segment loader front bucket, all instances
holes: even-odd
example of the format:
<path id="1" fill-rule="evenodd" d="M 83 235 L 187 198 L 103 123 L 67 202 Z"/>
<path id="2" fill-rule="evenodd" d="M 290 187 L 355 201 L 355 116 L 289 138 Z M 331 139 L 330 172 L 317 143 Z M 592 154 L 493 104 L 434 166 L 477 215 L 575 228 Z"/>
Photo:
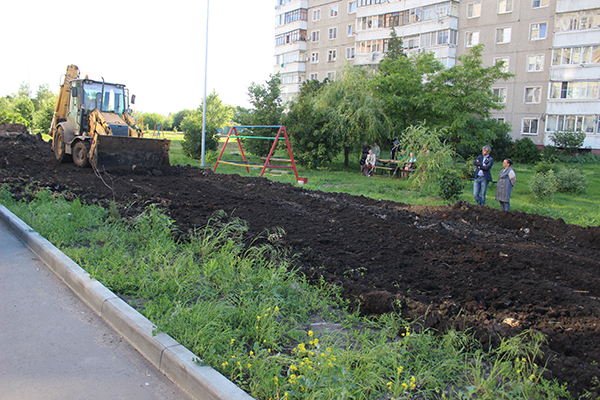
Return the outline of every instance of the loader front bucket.
<path id="1" fill-rule="evenodd" d="M 101 171 L 119 169 L 123 169 L 134 172 L 138 171 L 147 170 L 166 169 L 170 167 L 169 156 L 170 140 L 107 135 L 102 135 L 96 134 L 93 139 L 89 155 L 90 162 L 93 167 Z"/>

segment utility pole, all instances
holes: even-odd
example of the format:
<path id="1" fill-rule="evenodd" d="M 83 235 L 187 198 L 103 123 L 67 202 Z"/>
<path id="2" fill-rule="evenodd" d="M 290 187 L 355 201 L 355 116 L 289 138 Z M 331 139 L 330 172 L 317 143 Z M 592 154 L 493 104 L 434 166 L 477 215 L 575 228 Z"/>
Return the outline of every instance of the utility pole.
<path id="1" fill-rule="evenodd" d="M 203 111 L 202 133 L 201 154 L 201 166 L 204 167 L 205 165 L 205 146 L 206 124 L 206 120 L 207 98 L 206 94 L 207 88 L 207 75 L 208 53 L 208 44 L 209 22 L 209 6 L 210 0 L 207 0 L 207 6 L 206 29 L 206 34 L 205 57 L 205 71 L 204 88 Z"/>

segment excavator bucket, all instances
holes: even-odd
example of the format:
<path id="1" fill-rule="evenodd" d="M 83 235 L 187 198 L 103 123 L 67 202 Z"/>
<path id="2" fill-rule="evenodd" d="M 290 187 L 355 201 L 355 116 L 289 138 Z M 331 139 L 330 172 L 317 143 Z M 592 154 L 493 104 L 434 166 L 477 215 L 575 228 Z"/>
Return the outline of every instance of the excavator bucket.
<path id="1" fill-rule="evenodd" d="M 92 143 L 89 155 L 90 162 L 92 166 L 100 171 L 115 169 L 126 169 L 133 172 L 147 170 L 160 170 L 170 167 L 169 156 L 170 140 L 164 139 L 154 139 L 123 136 L 103 135 L 95 134 Z"/>

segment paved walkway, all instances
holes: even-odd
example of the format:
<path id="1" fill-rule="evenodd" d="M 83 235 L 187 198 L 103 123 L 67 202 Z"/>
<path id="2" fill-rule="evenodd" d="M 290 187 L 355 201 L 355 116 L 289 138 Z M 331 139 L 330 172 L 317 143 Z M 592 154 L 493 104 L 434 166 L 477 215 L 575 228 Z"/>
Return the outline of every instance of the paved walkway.
<path id="1" fill-rule="evenodd" d="M 111 328 L 82 301 L 27 247 L 20 241 L 0 221 L 0 400 L 17 399 L 85 399 L 89 400 L 124 399 L 190 399 Z"/>

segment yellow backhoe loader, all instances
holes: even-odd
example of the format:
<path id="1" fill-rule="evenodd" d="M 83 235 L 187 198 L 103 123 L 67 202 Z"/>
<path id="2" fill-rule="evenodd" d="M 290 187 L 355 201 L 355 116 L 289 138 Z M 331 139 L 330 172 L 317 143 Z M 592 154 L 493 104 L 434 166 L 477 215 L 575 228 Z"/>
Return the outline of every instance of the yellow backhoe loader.
<path id="1" fill-rule="evenodd" d="M 61 163 L 72 161 L 79 167 L 86 167 L 90 165 L 99 170 L 107 170 L 115 167 L 135 170 L 137 168 L 144 170 L 163 169 L 169 167 L 169 154 L 170 140 L 143 138 L 142 130 L 135 123 L 130 114 L 129 93 L 125 85 L 92 80 L 87 78 L 80 79 L 78 66 L 69 65 L 58 96 L 49 133 L 52 137 L 52 147 L 56 160 Z M 135 102 L 134 94 L 131 98 L 131 105 Z"/>

